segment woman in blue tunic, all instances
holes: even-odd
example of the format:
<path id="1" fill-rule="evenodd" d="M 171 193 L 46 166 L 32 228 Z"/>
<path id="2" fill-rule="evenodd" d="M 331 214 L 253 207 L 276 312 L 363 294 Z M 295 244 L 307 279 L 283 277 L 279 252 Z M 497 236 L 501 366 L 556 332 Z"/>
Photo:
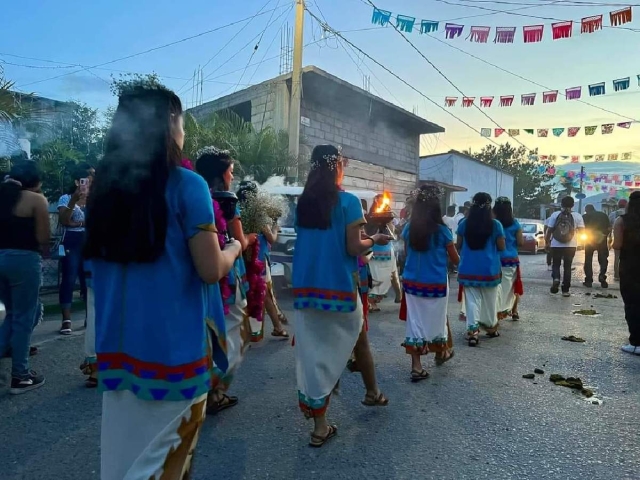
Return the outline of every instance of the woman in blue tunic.
<path id="1" fill-rule="evenodd" d="M 411 355 L 411 380 L 415 382 L 428 378 L 429 374 L 422 366 L 421 357 L 431 353 L 436 354 L 436 364 L 441 365 L 453 357 L 453 345 L 447 318 L 448 290 L 448 260 L 457 265 L 460 260 L 453 241 L 452 231 L 443 223 L 440 203 L 441 191 L 438 187 L 424 186 L 412 193 L 413 205 L 411 219 L 402 232 L 405 246 L 406 260 L 403 275 L 403 286 L 405 295 L 406 313 L 406 331 L 403 346 L 407 354 Z"/>
<path id="2" fill-rule="evenodd" d="M 492 198 L 488 193 L 480 192 L 475 194 L 469 212 L 468 217 L 460 222 L 457 232 L 457 241 L 458 249 L 461 253 L 461 261 L 459 266 L 458 281 L 463 288 L 466 309 L 467 331 L 467 339 L 470 346 L 477 346 L 479 342 L 479 332 L 481 326 L 489 337 L 499 337 L 497 313 L 497 303 L 498 287 L 501 282 L 501 265 L 499 252 L 505 249 L 505 235 L 501 223 L 493 218 L 492 209 Z"/>
<path id="3" fill-rule="evenodd" d="M 101 480 L 113 480 L 151 478 L 187 478 L 193 453 L 204 418 L 207 394 L 211 384 L 211 359 L 226 368 L 224 322 L 218 330 L 219 336 L 211 337 L 207 331 L 207 321 L 221 322 L 223 316 L 221 299 L 212 287 L 227 274 L 241 250 L 237 241 L 223 249 L 219 247 L 210 196 L 206 183 L 196 174 L 180 167 L 184 137 L 181 101 L 174 93 L 160 86 L 133 82 L 123 86 L 105 148 L 88 201 L 86 255 L 91 261 L 92 284 L 95 295 L 95 319 L 98 386 L 103 393 L 101 451 Z"/>
<path id="4" fill-rule="evenodd" d="M 337 426 L 328 424 L 326 417 L 330 397 L 355 347 L 355 355 L 365 384 L 366 394 L 362 403 L 367 406 L 384 406 L 389 403 L 378 387 L 367 335 L 363 328 L 362 306 L 359 296 L 358 257 L 371 249 L 374 244 L 387 244 L 391 237 L 379 234 L 364 238 L 362 228 L 365 223 L 360 202 L 357 197 L 341 190 L 346 160 L 333 145 L 319 145 L 312 152 L 310 173 L 297 207 L 297 237 L 293 263 L 293 284 L 295 316 L 295 355 L 299 405 L 306 418 L 314 418 L 314 429 L 311 435 L 310 446 L 320 447 L 337 433 Z"/>
<path id="5" fill-rule="evenodd" d="M 226 395 L 228 390 L 240 364 L 245 348 L 250 340 L 251 330 L 246 310 L 247 303 L 246 296 L 249 287 L 246 277 L 246 269 L 244 260 L 241 255 L 235 261 L 233 267 L 227 276 L 226 283 L 228 287 L 223 293 L 223 300 L 225 304 L 225 323 L 228 354 L 228 369 L 222 370 L 215 364 L 212 382 L 212 390 L 208 400 L 207 413 L 212 415 L 238 404 L 238 397 Z M 230 191 L 231 185 L 234 179 L 234 160 L 229 151 L 210 146 L 202 149 L 198 152 L 195 169 L 206 181 L 211 191 Z M 236 206 L 235 216 L 227 222 L 227 229 L 230 236 L 239 242 L 243 252 L 258 239 L 256 234 L 244 235 L 241 220 L 240 208 Z"/>
<path id="6" fill-rule="evenodd" d="M 501 320 L 511 316 L 514 321 L 519 320 L 518 305 L 518 301 L 519 297 L 522 293 L 522 283 L 520 275 L 520 265 L 518 253 L 518 247 L 523 245 L 523 237 L 521 225 L 514 217 L 511 201 L 506 197 L 500 197 L 496 199 L 493 211 L 496 218 L 502 225 L 505 233 L 505 249 L 500 252 L 502 279 L 498 293 L 498 319 Z"/>

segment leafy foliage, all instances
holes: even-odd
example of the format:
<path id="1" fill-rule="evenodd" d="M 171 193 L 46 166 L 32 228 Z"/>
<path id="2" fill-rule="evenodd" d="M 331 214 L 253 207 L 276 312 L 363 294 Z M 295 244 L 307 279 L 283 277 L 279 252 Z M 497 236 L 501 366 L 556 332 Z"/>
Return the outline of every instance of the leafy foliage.
<path id="1" fill-rule="evenodd" d="M 512 201 L 515 215 L 522 218 L 536 218 L 539 214 L 539 208 L 541 204 L 549 204 L 552 200 L 552 181 L 553 176 L 546 173 L 548 168 L 553 165 L 547 160 L 540 160 L 537 154 L 537 150 L 529 151 L 523 146 L 516 148 L 506 143 L 497 148 L 492 145 L 484 147 L 480 152 L 472 153 L 468 151 L 464 153 L 492 166 L 503 170 L 507 173 L 514 176 L 514 192 Z"/>
<path id="2" fill-rule="evenodd" d="M 241 175 L 250 176 L 259 183 L 263 183 L 270 177 L 276 175 L 286 175 L 288 168 L 295 164 L 295 159 L 290 156 L 288 149 L 288 134 L 284 131 L 277 131 L 269 126 L 259 131 L 232 111 L 226 110 L 217 112 L 203 120 L 197 121 L 189 112 L 185 116 L 185 136 L 184 155 L 189 158 L 195 160 L 196 153 L 200 148 L 210 145 L 231 151 Z"/>
<path id="3" fill-rule="evenodd" d="M 43 183 L 43 194 L 51 201 L 56 201 L 62 194 L 69 193 L 73 188 L 74 184 L 73 173 L 79 162 L 83 161 L 85 157 L 67 141 L 60 139 L 48 143 L 41 148 L 33 151 L 32 159 L 37 162 L 41 172 Z"/>

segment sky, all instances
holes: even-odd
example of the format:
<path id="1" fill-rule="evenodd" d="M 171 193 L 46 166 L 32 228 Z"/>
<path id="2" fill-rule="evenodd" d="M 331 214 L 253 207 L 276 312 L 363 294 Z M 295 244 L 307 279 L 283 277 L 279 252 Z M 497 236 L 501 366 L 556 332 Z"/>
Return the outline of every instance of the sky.
<path id="1" fill-rule="evenodd" d="M 474 152 L 492 143 L 478 133 L 481 128 L 521 128 L 520 136 L 492 138 L 497 143 L 523 144 L 543 155 L 588 155 L 633 152 L 633 160 L 624 170 L 640 173 L 640 122 L 627 129 L 616 128 L 611 135 L 584 136 L 584 126 L 640 120 L 640 87 L 636 76 L 640 73 L 640 5 L 637 12 L 638 19 L 619 28 L 609 28 L 609 12 L 623 7 L 621 3 L 577 0 L 570 6 L 546 0 L 372 0 L 376 7 L 416 18 L 416 30 L 421 19 L 441 21 L 439 31 L 430 36 L 415 32 L 405 35 L 443 75 L 439 73 L 394 29 L 372 25 L 372 7 L 364 0 L 307 0 L 307 8 L 376 60 L 421 92 L 417 93 L 371 61 L 327 34 L 308 14 L 305 19 L 304 65 L 315 65 L 358 86 L 363 86 L 363 73 L 370 77 L 371 92 L 446 128 L 446 133 L 423 137 L 422 154 L 471 148 Z M 181 4 L 167 0 L 96 0 L 91 2 L 72 0 L 49 2 L 28 0 L 3 4 L 3 34 L 0 38 L 0 59 L 7 78 L 14 81 L 19 90 L 61 100 L 75 99 L 101 109 L 116 103 L 109 89 L 110 78 L 125 72 L 158 73 L 164 84 L 178 92 L 186 106 L 194 104 L 193 73 L 201 67 L 205 78 L 200 99 L 207 101 L 277 76 L 280 72 L 281 32 L 294 24 L 294 0 L 247 0 L 233 3 L 219 0 L 189 0 Z M 513 44 L 493 44 L 493 27 L 487 44 L 471 43 L 467 38 L 470 25 L 519 27 L 545 23 L 544 39 L 541 43 L 523 44 L 521 27 Z M 496 96 L 490 109 L 456 107 L 443 109 L 445 96 Z M 543 86 L 562 92 L 569 87 L 582 86 L 582 99 L 591 105 L 558 97 L 557 103 L 542 104 Z M 577 137 L 541 138 L 523 133 L 524 128 L 582 127 Z M 551 40 L 551 19 L 578 21 L 571 39 Z M 591 34 L 580 34 L 579 19 L 603 13 L 605 29 Z M 445 41 L 444 20 L 466 25 L 462 37 Z M 607 95 L 589 98 L 587 85 L 606 81 Z M 631 76 L 629 90 L 613 93 L 612 80 Z M 538 92 L 535 106 L 520 106 L 520 94 Z M 499 95 L 516 95 L 512 108 L 497 107 Z M 478 131 L 474 131 L 448 114 L 454 114 Z M 157 48 L 198 34 L 202 35 L 162 48 Z"/>

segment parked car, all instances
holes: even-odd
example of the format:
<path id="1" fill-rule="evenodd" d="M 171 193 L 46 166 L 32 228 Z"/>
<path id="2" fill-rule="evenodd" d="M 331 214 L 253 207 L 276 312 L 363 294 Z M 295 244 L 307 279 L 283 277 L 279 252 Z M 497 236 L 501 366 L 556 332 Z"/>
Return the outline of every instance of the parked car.
<path id="1" fill-rule="evenodd" d="M 289 210 L 284 218 L 279 219 L 279 223 L 280 231 L 276 243 L 271 246 L 271 273 L 273 284 L 276 289 L 281 288 L 287 288 L 291 285 L 292 273 L 292 262 L 293 254 L 295 249 L 296 233 L 294 225 L 295 211 L 297 203 L 297 199 L 302 193 L 304 187 L 288 186 L 280 186 L 276 187 L 266 187 L 266 192 L 273 195 L 283 195 L 288 201 Z M 364 190 L 345 190 L 355 195 L 360 199 L 363 204 L 363 209 L 368 210 L 374 198 L 379 192 Z"/>
<path id="2" fill-rule="evenodd" d="M 519 252 L 535 254 L 545 251 L 544 224 L 536 222 L 521 222 L 522 231 L 524 239 L 523 245 L 519 248 Z"/>

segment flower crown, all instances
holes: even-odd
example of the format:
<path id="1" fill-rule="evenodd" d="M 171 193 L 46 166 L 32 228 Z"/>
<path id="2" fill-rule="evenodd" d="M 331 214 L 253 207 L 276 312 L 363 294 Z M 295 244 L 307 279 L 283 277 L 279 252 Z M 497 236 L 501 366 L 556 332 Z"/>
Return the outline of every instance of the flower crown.
<path id="1" fill-rule="evenodd" d="M 338 154 L 328 154 L 323 156 L 322 159 L 326 161 L 328 166 L 329 170 L 334 170 L 341 159 L 342 155 L 342 146 L 337 146 Z M 318 168 L 321 162 L 312 160 L 311 163 L 311 170 Z"/>
<path id="2" fill-rule="evenodd" d="M 159 80 L 156 74 L 152 74 L 147 76 L 138 75 L 130 76 L 132 78 L 124 79 L 128 76 L 121 75 L 121 80 L 114 80 L 111 86 L 112 93 L 119 97 L 128 94 L 132 94 L 139 90 L 143 90 L 152 91 L 156 90 L 169 91 Z"/>
<path id="3" fill-rule="evenodd" d="M 440 187 L 433 185 L 428 185 L 414 190 L 410 192 L 411 199 L 417 202 L 424 202 L 436 200 L 439 200 L 442 196 L 444 192 Z"/>
<path id="4" fill-rule="evenodd" d="M 473 206 L 481 208 L 491 208 L 492 202 L 489 196 L 489 199 L 481 202 L 475 201 L 472 202 L 472 206 Z"/>
<path id="5" fill-rule="evenodd" d="M 511 203 L 511 201 L 508 197 L 502 196 L 500 197 L 498 197 L 495 201 L 496 204 L 501 203 Z"/>
<path id="6" fill-rule="evenodd" d="M 218 147 L 212 146 L 206 146 L 197 151 L 196 155 L 197 159 L 205 155 L 221 156 L 222 155 L 230 155 L 230 151 L 228 150 L 224 150 L 216 148 Z"/>

